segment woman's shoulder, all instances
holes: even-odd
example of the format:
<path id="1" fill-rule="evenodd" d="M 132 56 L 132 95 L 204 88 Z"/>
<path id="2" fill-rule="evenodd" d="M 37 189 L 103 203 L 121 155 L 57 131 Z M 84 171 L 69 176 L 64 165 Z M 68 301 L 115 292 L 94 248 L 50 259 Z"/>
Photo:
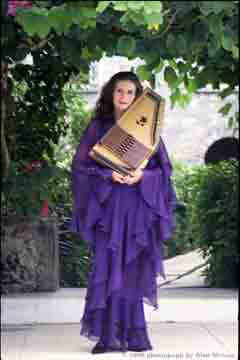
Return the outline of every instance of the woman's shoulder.
<path id="1" fill-rule="evenodd" d="M 91 126 L 102 127 L 113 123 L 114 121 L 114 120 L 113 116 L 109 115 L 105 115 L 99 116 L 101 115 L 96 115 L 92 117 L 89 122 L 89 126 Z"/>
<path id="2" fill-rule="evenodd" d="M 88 135 L 92 137 L 100 138 L 113 126 L 114 122 L 109 118 L 108 118 L 96 116 L 94 117 L 92 117 L 88 123 L 84 131 L 83 130 L 83 135 Z"/>

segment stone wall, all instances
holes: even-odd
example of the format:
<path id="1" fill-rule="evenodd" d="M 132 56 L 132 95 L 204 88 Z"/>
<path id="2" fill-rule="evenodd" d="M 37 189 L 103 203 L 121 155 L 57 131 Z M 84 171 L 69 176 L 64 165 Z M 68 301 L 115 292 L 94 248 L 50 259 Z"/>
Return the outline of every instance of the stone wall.
<path id="1" fill-rule="evenodd" d="M 55 218 L 45 218 L 41 217 L 31 218 L 9 217 L 3 220 L 3 231 L 1 245 L 1 281 L 2 293 L 20 293 L 38 291 L 56 291 L 59 287 L 59 255 L 57 229 L 57 223 Z"/>
<path id="2" fill-rule="evenodd" d="M 172 109 L 168 103 L 165 118 L 165 122 L 162 135 L 171 156 L 190 165 L 203 163 L 205 153 L 210 145 L 215 141 L 226 136 L 232 136 L 233 131 L 227 127 L 227 119 L 222 116 L 218 111 L 223 105 L 217 95 L 213 93 L 198 93 L 193 98 L 191 102 L 186 109 L 176 107 Z"/>

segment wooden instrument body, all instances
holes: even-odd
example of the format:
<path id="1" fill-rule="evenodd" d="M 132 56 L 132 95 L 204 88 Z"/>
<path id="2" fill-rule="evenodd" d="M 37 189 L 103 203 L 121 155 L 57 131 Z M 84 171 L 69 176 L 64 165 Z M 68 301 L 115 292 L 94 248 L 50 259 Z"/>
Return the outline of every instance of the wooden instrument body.
<path id="1" fill-rule="evenodd" d="M 136 170 L 145 168 L 150 158 L 157 149 L 160 141 L 160 134 L 164 118 L 165 100 L 150 88 L 146 88 L 143 93 L 128 109 L 121 117 L 118 121 L 100 140 L 90 151 L 90 156 L 100 163 L 124 175 L 130 175 Z"/>

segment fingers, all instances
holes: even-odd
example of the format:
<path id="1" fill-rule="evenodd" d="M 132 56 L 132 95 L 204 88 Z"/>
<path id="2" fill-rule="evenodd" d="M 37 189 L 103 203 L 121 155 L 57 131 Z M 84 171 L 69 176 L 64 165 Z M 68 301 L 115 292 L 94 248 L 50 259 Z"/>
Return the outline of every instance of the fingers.
<path id="1" fill-rule="evenodd" d="M 116 172 L 113 172 L 112 177 L 114 182 L 118 182 L 122 184 L 125 184 L 132 185 L 136 183 L 141 179 L 142 175 L 142 173 L 134 174 L 131 175 L 133 176 L 126 175 L 122 175 Z"/>
<path id="2" fill-rule="evenodd" d="M 129 185 L 132 185 L 136 183 L 137 182 L 137 178 L 136 177 L 132 177 L 128 176 L 125 178 L 125 183 Z"/>
<path id="3" fill-rule="evenodd" d="M 120 177 L 118 181 L 121 183 L 125 183 L 125 178 L 124 177 Z"/>
<path id="4" fill-rule="evenodd" d="M 122 175 L 116 172 L 112 172 L 114 173 L 112 174 L 113 180 L 114 182 L 125 183 L 125 177 Z"/>

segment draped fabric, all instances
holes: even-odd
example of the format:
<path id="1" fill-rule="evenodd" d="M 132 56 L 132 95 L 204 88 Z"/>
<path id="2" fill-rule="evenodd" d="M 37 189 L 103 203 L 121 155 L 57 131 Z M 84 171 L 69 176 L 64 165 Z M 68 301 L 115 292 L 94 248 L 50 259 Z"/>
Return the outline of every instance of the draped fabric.
<path id="1" fill-rule="evenodd" d="M 91 148 L 105 133 L 114 123 L 113 118 L 92 120 L 82 137 L 73 160 L 72 169 L 72 188 L 74 200 L 71 227 L 71 231 L 79 233 L 92 251 L 92 265 L 89 279 L 84 311 L 81 321 L 81 334 L 92 340 L 100 340 L 106 345 L 113 346 L 117 344 L 123 348 L 139 347 L 151 350 L 151 346 L 147 331 L 143 308 L 144 302 L 158 309 L 156 278 L 159 274 L 165 279 L 163 264 L 163 242 L 170 237 L 174 228 L 173 211 L 176 204 L 175 192 L 171 181 L 172 167 L 164 144 L 162 140 L 157 151 L 150 160 L 139 183 L 132 185 L 123 184 L 112 182 L 112 170 L 98 164 L 88 155 Z"/>

